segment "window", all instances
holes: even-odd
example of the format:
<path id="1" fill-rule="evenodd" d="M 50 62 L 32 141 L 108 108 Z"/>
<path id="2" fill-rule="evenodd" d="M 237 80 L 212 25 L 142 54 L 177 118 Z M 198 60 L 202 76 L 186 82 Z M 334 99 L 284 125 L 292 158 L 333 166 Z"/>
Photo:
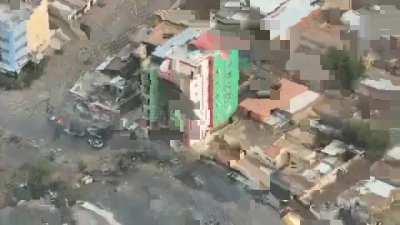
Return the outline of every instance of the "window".
<path id="1" fill-rule="evenodd" d="M 16 42 L 23 37 L 26 36 L 26 32 L 25 31 L 19 35 L 14 39 L 15 41 Z"/>
<path id="2" fill-rule="evenodd" d="M 20 57 L 17 59 L 17 62 L 21 61 L 25 59 L 26 59 L 26 55 L 24 55 Z"/>
<path id="3" fill-rule="evenodd" d="M 2 52 L 8 54 L 9 54 L 9 51 L 0 47 L 0 52 Z"/>
<path id="4" fill-rule="evenodd" d="M 0 61 L 1 61 L 6 64 L 10 64 L 9 61 L 3 58 L 1 58 Z"/>
<path id="5" fill-rule="evenodd" d="M 16 49 L 16 53 L 17 52 L 21 50 L 26 47 L 27 47 L 27 42 L 24 43 Z"/>
<path id="6" fill-rule="evenodd" d="M 9 40 L 4 37 L 0 37 L 0 41 L 7 43 L 8 41 Z"/>

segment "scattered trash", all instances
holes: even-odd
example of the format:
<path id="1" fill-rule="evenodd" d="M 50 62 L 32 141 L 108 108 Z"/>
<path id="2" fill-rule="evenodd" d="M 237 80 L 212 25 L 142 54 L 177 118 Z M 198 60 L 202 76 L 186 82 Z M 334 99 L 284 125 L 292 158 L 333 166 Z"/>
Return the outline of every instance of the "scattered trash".
<path id="1" fill-rule="evenodd" d="M 87 185 L 88 184 L 93 183 L 94 180 L 92 176 L 88 175 L 87 175 L 80 179 L 81 184 Z"/>
<path id="2" fill-rule="evenodd" d="M 220 225 L 220 222 L 219 222 L 215 220 L 212 220 L 204 222 L 204 225 Z"/>
<path id="3" fill-rule="evenodd" d="M 173 158 L 175 159 L 171 159 L 170 161 L 173 165 L 177 165 L 180 164 L 180 160 L 177 158 Z"/>
<path id="4" fill-rule="evenodd" d="M 76 183 L 72 186 L 73 188 L 74 189 L 78 189 L 82 186 L 78 183 Z"/>
<path id="5" fill-rule="evenodd" d="M 48 190 L 48 194 L 51 202 L 54 202 L 58 196 L 58 193 L 56 192 L 54 192 L 50 190 Z"/>
<path id="6" fill-rule="evenodd" d="M 10 135 L 8 138 L 8 143 L 12 143 L 17 144 L 21 143 L 22 139 L 21 137 L 14 135 Z"/>
<path id="7" fill-rule="evenodd" d="M 203 179 L 199 176 L 194 176 L 194 180 L 197 186 L 203 186 L 205 183 Z"/>
<path id="8" fill-rule="evenodd" d="M 91 53 L 88 48 L 81 48 L 79 52 L 79 53 L 78 57 L 81 62 L 86 65 L 89 63 L 90 63 L 91 55 Z"/>

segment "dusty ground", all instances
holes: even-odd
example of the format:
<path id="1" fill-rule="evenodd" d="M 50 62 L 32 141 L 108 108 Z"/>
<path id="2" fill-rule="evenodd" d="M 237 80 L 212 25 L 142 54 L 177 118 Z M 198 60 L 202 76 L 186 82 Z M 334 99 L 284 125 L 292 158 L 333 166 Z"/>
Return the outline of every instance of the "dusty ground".
<path id="1" fill-rule="evenodd" d="M 179 169 L 161 170 L 152 164 L 138 165 L 135 173 L 131 173 L 125 177 L 117 189 L 105 184 L 94 187 L 87 186 L 88 190 L 85 199 L 112 211 L 119 222 L 123 224 L 159 225 L 191 225 L 204 224 L 210 221 L 217 221 L 222 225 L 234 224 L 247 225 L 265 224 L 265 220 L 271 225 L 276 225 L 280 224 L 278 215 L 268 207 L 254 202 L 249 194 L 235 184 L 227 180 L 224 169 L 199 162 Z"/>
<path id="2" fill-rule="evenodd" d="M 30 88 L 20 91 L 0 91 L 0 124 L 15 133 L 25 136 L 34 136 L 37 138 L 47 137 L 47 127 L 43 125 L 45 103 L 46 99 L 50 98 L 51 104 L 58 106 L 62 101 L 65 94 L 79 76 L 89 69 L 93 69 L 100 63 L 101 63 L 110 52 L 114 52 L 123 47 L 127 40 L 126 36 L 135 31 L 135 27 L 145 22 L 155 9 L 168 8 L 172 1 L 168 0 L 105 0 L 106 5 L 102 8 L 96 7 L 81 19 L 81 20 L 90 25 L 92 30 L 91 40 L 81 40 L 75 39 L 66 44 L 61 55 L 53 55 L 50 57 L 44 73 L 39 80 L 35 81 Z M 87 66 L 81 61 L 80 52 L 81 48 L 86 48 L 90 54 L 90 62 Z M 138 14 L 134 13 L 136 7 Z"/>
<path id="3" fill-rule="evenodd" d="M 226 178 L 226 169 L 204 163 L 181 160 L 175 165 L 163 166 L 158 163 L 183 157 L 169 149 L 165 143 L 146 143 L 138 141 L 131 141 L 126 137 L 118 136 L 113 138 L 108 147 L 101 151 L 91 151 L 84 140 L 63 136 L 57 140 L 53 139 L 54 128 L 47 121 L 45 110 L 47 98 L 55 107 L 62 102 L 66 92 L 83 72 L 96 66 L 104 59 L 107 53 L 115 51 L 110 43 L 125 43 L 127 35 L 135 30 L 135 25 L 141 24 L 156 9 L 167 8 L 172 3 L 168 0 L 105 0 L 106 6 L 102 8 L 95 8 L 82 19 L 92 27 L 93 37 L 91 41 L 74 39 L 66 45 L 63 54 L 51 56 L 42 77 L 29 88 L 21 91 L 0 91 L 0 132 L 4 130 L 7 136 L 0 137 L 0 176 L 5 177 L 24 163 L 49 156 L 50 152 L 55 152 L 54 159 L 58 175 L 72 182 L 78 173 L 78 162 L 83 161 L 88 165 L 88 170 L 106 170 L 115 168 L 116 156 L 126 151 L 146 151 L 153 162 L 134 162 L 134 167 L 125 174 L 117 177 L 96 176 L 97 182 L 83 187 L 83 199 L 101 206 L 115 215 L 116 220 L 125 225 L 180 225 L 203 224 L 214 219 L 222 225 L 261 225 L 268 221 L 268 225 L 280 225 L 278 214 L 266 206 L 255 204 L 252 200 L 252 196 Z M 80 61 L 79 52 L 82 47 L 88 48 L 91 53 L 90 64 L 86 65 Z M 30 219 L 20 221 L 18 225 L 34 225 Z M 8 216 L 0 212 L 0 225 L 2 220 L 1 216 Z M 18 137 L 16 141 L 12 138 L 15 134 Z"/>

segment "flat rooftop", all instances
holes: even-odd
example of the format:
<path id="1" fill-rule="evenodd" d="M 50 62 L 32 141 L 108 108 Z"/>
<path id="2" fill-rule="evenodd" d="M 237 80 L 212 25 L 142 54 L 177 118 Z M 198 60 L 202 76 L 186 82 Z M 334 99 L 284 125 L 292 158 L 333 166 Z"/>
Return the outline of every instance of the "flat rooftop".
<path id="1" fill-rule="evenodd" d="M 189 49 L 185 46 L 181 46 L 172 50 L 171 54 L 168 57 L 168 58 L 175 59 L 185 62 L 191 65 L 195 66 L 199 65 L 202 60 L 209 55 L 207 52 L 205 52 L 198 50 L 187 50 Z"/>
<path id="2" fill-rule="evenodd" d="M 9 5 L 7 4 L 0 4 L 0 27 L 4 27 L 9 28 L 14 26 L 30 18 L 31 12 L 28 8 L 23 8 L 19 10 L 11 10 Z"/>
<path id="3" fill-rule="evenodd" d="M 42 0 L 32 0 L 29 2 L 21 2 L 21 5 L 19 10 L 11 10 L 9 4 L 1 3 L 0 4 L 0 27 L 4 27 L 4 26 L 8 28 L 12 27 L 24 21 L 29 19 L 31 14 L 32 14 L 34 8 L 40 5 L 41 1 Z"/>
<path id="4" fill-rule="evenodd" d="M 151 54 L 154 56 L 161 58 L 165 58 L 169 55 L 170 55 L 174 48 L 177 48 L 186 44 L 187 44 L 195 38 L 199 36 L 200 36 L 203 31 L 202 29 L 186 28 L 185 30 L 171 38 L 163 44 L 157 47 L 153 53 Z"/>

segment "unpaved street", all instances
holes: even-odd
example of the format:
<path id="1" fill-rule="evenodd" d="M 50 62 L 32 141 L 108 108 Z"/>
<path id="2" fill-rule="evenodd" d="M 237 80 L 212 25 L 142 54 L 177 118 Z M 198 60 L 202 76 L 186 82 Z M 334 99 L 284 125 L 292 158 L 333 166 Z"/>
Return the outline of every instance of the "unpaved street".
<path id="1" fill-rule="evenodd" d="M 47 120 L 45 111 L 47 99 L 56 107 L 63 101 L 65 94 L 77 78 L 86 71 L 95 67 L 104 60 L 106 56 L 116 49 L 110 49 L 110 43 L 125 42 L 128 34 L 135 31 L 135 26 L 143 23 L 154 10 L 169 8 L 173 1 L 167 0 L 105 0 L 105 7 L 96 7 L 81 19 L 92 27 L 92 37 L 90 41 L 74 39 L 64 47 L 63 54 L 53 55 L 49 58 L 44 74 L 28 89 L 16 91 L 0 91 L 0 128 L 5 130 L 8 134 L 16 135 L 26 141 L 26 146 L 20 143 L 0 143 L 3 148 L 0 152 L 0 166 L 4 174 L 7 170 L 16 169 L 23 164 L 47 156 L 49 152 L 55 151 L 54 162 L 62 173 L 78 173 L 78 163 L 82 160 L 86 162 L 89 170 L 98 171 L 115 165 L 112 158 L 124 151 L 146 151 L 150 160 L 146 162 L 138 161 L 133 163 L 133 167 L 123 174 L 113 177 L 95 176 L 95 182 L 81 187 L 83 201 L 87 201 L 113 214 L 116 221 L 124 225 L 202 225 L 207 224 L 234 225 L 280 225 L 279 215 L 269 207 L 254 202 L 251 195 L 240 186 L 227 178 L 225 168 L 199 161 L 184 160 L 181 153 L 174 152 L 164 143 L 145 143 L 138 141 L 131 141 L 126 137 L 116 136 L 104 150 L 92 152 L 84 140 L 63 135 L 59 140 L 53 140 L 54 129 Z M 91 54 L 90 62 L 87 66 L 81 62 L 78 56 L 81 48 L 87 48 Z M 21 219 L 18 224 L 3 224 L 6 225 L 37 225 L 26 216 L 26 220 Z M 178 159 L 176 164 L 161 166 L 159 162 L 167 162 Z M 80 211 L 79 215 L 89 218 L 92 213 Z M 108 224 L 89 220 L 92 222 L 79 224 Z M 1 216 L 8 216 L 0 213 L 0 225 L 2 220 Z"/>

